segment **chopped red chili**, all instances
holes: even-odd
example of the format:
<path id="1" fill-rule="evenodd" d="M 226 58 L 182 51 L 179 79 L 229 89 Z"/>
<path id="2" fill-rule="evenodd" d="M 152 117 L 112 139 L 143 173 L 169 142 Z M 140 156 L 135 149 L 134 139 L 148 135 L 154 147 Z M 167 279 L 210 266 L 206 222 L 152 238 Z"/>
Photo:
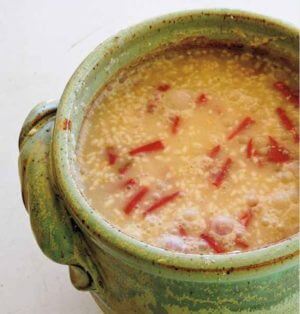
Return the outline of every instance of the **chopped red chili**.
<path id="1" fill-rule="evenodd" d="M 165 92 L 169 90 L 171 88 L 170 84 L 163 84 L 165 83 L 161 84 L 157 87 L 157 91 L 158 90 L 162 92 Z"/>
<path id="2" fill-rule="evenodd" d="M 180 126 L 181 122 L 181 118 L 177 115 L 176 115 L 172 117 L 171 120 L 171 130 L 172 134 L 177 134 L 179 126 Z"/>
<path id="3" fill-rule="evenodd" d="M 247 144 L 247 148 L 246 152 L 247 154 L 247 158 L 251 158 L 253 154 L 253 142 L 252 138 L 250 139 L 249 140 Z"/>
<path id="4" fill-rule="evenodd" d="M 227 158 L 225 162 L 223 164 L 221 168 L 214 178 L 213 185 L 217 186 L 215 187 L 220 187 L 220 186 L 224 180 L 227 174 L 232 163 L 232 159 L 231 158 Z"/>
<path id="5" fill-rule="evenodd" d="M 180 224 L 178 227 L 178 231 L 180 236 L 185 237 L 189 234 L 187 232 L 183 225 Z"/>
<path id="6" fill-rule="evenodd" d="M 133 210 L 144 197 L 148 192 L 149 191 L 148 187 L 142 186 L 133 196 L 128 202 L 125 206 L 124 209 L 125 214 L 130 214 Z"/>
<path id="7" fill-rule="evenodd" d="M 240 215 L 239 219 L 240 223 L 246 227 L 249 225 L 253 217 L 253 213 L 251 209 L 249 207 L 249 209 Z"/>
<path id="8" fill-rule="evenodd" d="M 290 88 L 284 83 L 280 81 L 278 81 L 273 84 L 273 85 L 276 90 L 280 92 L 285 96 L 286 96 L 286 97 L 290 95 Z"/>
<path id="9" fill-rule="evenodd" d="M 156 107 L 157 107 L 156 103 L 152 100 L 150 100 L 147 104 L 147 113 L 153 113 Z"/>
<path id="10" fill-rule="evenodd" d="M 280 81 L 273 83 L 274 88 L 281 93 L 283 97 L 284 97 L 296 107 L 296 108 L 299 107 L 299 92 L 293 91 L 292 92 L 291 88 L 284 83 Z"/>
<path id="11" fill-rule="evenodd" d="M 201 234 L 201 238 L 205 241 L 214 252 L 219 253 L 224 253 L 225 251 L 223 247 L 211 236 L 207 234 Z"/>
<path id="12" fill-rule="evenodd" d="M 167 203 L 172 201 L 180 194 L 178 190 L 177 192 L 172 193 L 163 197 L 152 204 L 149 208 L 145 210 L 144 215 L 145 216 L 149 214 L 167 204 Z"/>
<path id="13" fill-rule="evenodd" d="M 183 237 L 187 237 L 188 234 L 186 230 L 183 225 L 179 225 L 178 227 L 178 231 L 179 235 Z"/>
<path id="14" fill-rule="evenodd" d="M 132 161 L 129 161 L 127 162 L 120 167 L 118 171 L 120 175 L 121 173 L 122 175 L 126 173 L 132 165 Z"/>
<path id="15" fill-rule="evenodd" d="M 295 126 L 291 120 L 287 115 L 286 111 L 283 108 L 279 107 L 276 109 L 276 113 L 277 113 L 282 124 L 284 128 L 290 132 L 293 136 L 293 138 L 296 143 L 299 142 L 299 135 L 297 131 Z"/>
<path id="16" fill-rule="evenodd" d="M 229 140 L 233 139 L 233 138 L 248 127 L 255 122 L 252 118 L 248 117 L 245 117 L 236 128 L 231 132 L 227 138 Z"/>
<path id="17" fill-rule="evenodd" d="M 208 154 L 209 157 L 214 158 L 219 154 L 221 150 L 221 146 L 220 145 L 216 145 L 218 146 L 213 147 L 209 153 Z"/>
<path id="18" fill-rule="evenodd" d="M 125 188 L 136 185 L 138 182 L 133 178 L 131 178 L 127 180 L 126 181 L 121 183 L 121 187 L 125 187 Z"/>
<path id="19" fill-rule="evenodd" d="M 273 138 L 270 135 L 269 138 L 269 142 L 270 144 L 269 149 L 267 153 L 267 159 L 269 162 L 278 163 L 283 163 L 289 161 L 291 159 L 289 151 L 285 148 L 279 145 L 277 141 Z"/>
<path id="20" fill-rule="evenodd" d="M 116 163 L 118 156 L 115 148 L 111 146 L 108 146 L 106 149 L 106 154 L 109 165 L 114 165 Z"/>
<path id="21" fill-rule="evenodd" d="M 196 101 L 197 105 L 201 105 L 199 106 L 206 104 L 208 101 L 208 99 L 206 95 L 202 93 L 203 94 L 198 95 L 198 98 L 197 96 Z"/>
<path id="22" fill-rule="evenodd" d="M 244 240 L 239 237 L 236 237 L 235 242 L 236 245 L 244 249 L 245 249 L 249 248 L 249 244 Z"/>
<path id="23" fill-rule="evenodd" d="M 141 153 L 147 153 L 156 151 L 163 150 L 165 147 L 162 141 L 158 140 L 141 146 L 131 150 L 129 153 L 129 154 L 133 156 Z"/>

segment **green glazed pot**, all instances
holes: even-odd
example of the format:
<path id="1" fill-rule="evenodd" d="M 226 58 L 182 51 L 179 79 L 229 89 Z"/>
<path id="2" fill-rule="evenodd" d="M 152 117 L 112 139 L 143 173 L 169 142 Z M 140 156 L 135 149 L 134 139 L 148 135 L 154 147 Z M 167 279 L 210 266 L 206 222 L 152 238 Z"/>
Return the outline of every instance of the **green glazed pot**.
<path id="1" fill-rule="evenodd" d="M 249 313 L 298 313 L 299 308 L 298 301 L 298 237 L 294 236 L 279 243 L 250 252 L 213 255 L 197 255 L 176 253 L 151 246 L 126 235 L 103 219 L 91 208 L 77 186 L 75 178 L 75 149 L 83 119 L 92 101 L 101 87 L 120 69 L 142 57 L 163 47 L 180 42 L 188 44 L 199 41 L 242 49 L 245 45 L 256 51 L 279 53 L 282 58 L 297 66 L 298 54 L 298 31 L 277 21 L 240 11 L 211 10 L 177 13 L 150 20 L 121 32 L 98 46 L 82 63 L 69 81 L 59 102 L 43 103 L 34 108 L 25 121 L 20 136 L 20 149 L 19 168 L 24 203 L 29 213 L 33 232 L 42 251 L 55 262 L 68 265 L 72 282 L 76 288 L 90 291 L 104 313 L 228 313 L 232 312 Z"/>

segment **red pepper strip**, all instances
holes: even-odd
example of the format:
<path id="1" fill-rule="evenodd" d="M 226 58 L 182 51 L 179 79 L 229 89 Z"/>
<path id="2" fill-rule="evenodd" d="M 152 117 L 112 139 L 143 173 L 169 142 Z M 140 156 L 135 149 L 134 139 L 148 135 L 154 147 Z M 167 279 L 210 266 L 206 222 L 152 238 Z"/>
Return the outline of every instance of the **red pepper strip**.
<path id="1" fill-rule="evenodd" d="M 247 158 L 251 158 L 253 154 L 253 142 L 252 138 L 250 139 L 249 140 L 247 144 L 247 151 L 246 149 L 247 154 Z"/>
<path id="2" fill-rule="evenodd" d="M 114 165 L 118 157 L 117 153 L 116 152 L 115 148 L 110 146 L 106 148 L 106 153 L 109 165 Z"/>
<path id="3" fill-rule="evenodd" d="M 214 158 L 218 155 L 221 150 L 221 146 L 219 145 L 218 145 L 213 148 L 212 149 L 208 154 L 209 157 Z"/>
<path id="4" fill-rule="evenodd" d="M 298 92 L 294 92 L 291 90 L 289 86 L 288 86 L 284 83 L 280 81 L 276 82 L 275 82 L 273 86 L 278 91 L 289 101 L 294 104 L 296 108 L 299 107 L 299 94 Z"/>
<path id="5" fill-rule="evenodd" d="M 148 144 L 143 145 L 134 149 L 129 152 L 130 155 L 136 155 L 142 153 L 146 153 L 161 150 L 163 150 L 165 146 L 164 145 L 160 140 L 156 141 L 155 141 Z"/>
<path id="6" fill-rule="evenodd" d="M 207 243 L 214 252 L 219 253 L 224 253 L 225 251 L 223 247 L 216 241 L 215 240 L 214 238 L 207 234 L 201 234 L 201 238 Z"/>
<path id="7" fill-rule="evenodd" d="M 136 185 L 137 183 L 137 181 L 135 179 L 131 178 L 125 181 L 126 182 L 121 183 L 121 187 L 125 187 L 125 188 Z"/>
<path id="8" fill-rule="evenodd" d="M 157 91 L 158 90 L 162 92 L 165 92 L 169 90 L 171 87 L 169 84 L 161 84 L 157 87 Z"/>
<path id="9" fill-rule="evenodd" d="M 281 92 L 282 95 L 286 97 L 288 97 L 290 94 L 290 88 L 284 83 L 280 81 L 273 83 L 274 88 L 278 91 Z"/>
<path id="10" fill-rule="evenodd" d="M 171 130 L 172 134 L 177 134 L 178 130 L 179 127 L 181 122 L 181 118 L 177 115 L 175 117 L 174 115 L 171 119 L 172 124 L 171 126 Z"/>
<path id="11" fill-rule="evenodd" d="M 253 214 L 251 209 L 249 209 L 243 213 L 240 217 L 239 219 L 240 223 L 246 227 L 249 225 L 253 217 Z"/>
<path id="12" fill-rule="evenodd" d="M 185 228 L 181 225 L 179 225 L 178 230 L 180 236 L 185 237 L 188 235 L 188 234 Z"/>
<path id="13" fill-rule="evenodd" d="M 255 122 L 254 120 L 249 117 L 245 117 L 236 128 L 231 132 L 227 138 L 229 140 L 230 140 L 236 136 L 237 134 L 241 132 L 249 126 Z"/>
<path id="14" fill-rule="evenodd" d="M 240 247 L 244 249 L 245 249 L 249 248 L 249 244 L 239 237 L 238 236 L 235 240 L 235 244 Z"/>
<path id="15" fill-rule="evenodd" d="M 179 195 L 179 191 L 178 191 L 171 194 L 165 196 L 158 200 L 154 203 L 147 209 L 145 211 L 143 214 L 145 216 L 163 206 L 169 202 L 173 200 Z"/>
<path id="16" fill-rule="evenodd" d="M 207 96 L 205 94 L 201 94 L 197 97 L 196 101 L 197 105 L 201 105 L 199 106 L 206 104 L 208 100 Z"/>
<path id="17" fill-rule="evenodd" d="M 149 113 L 153 113 L 156 107 L 156 103 L 152 100 L 150 100 L 147 105 L 147 112 Z"/>
<path id="18" fill-rule="evenodd" d="M 142 186 L 138 192 L 131 198 L 124 208 L 124 211 L 126 215 L 130 214 L 137 205 L 144 197 L 148 192 L 149 191 L 148 187 Z"/>
<path id="19" fill-rule="evenodd" d="M 267 158 L 269 162 L 279 163 L 283 163 L 289 161 L 291 158 L 288 150 L 281 146 L 279 146 L 278 142 L 273 138 L 270 135 L 269 138 L 270 146 L 267 154 Z"/>
<path id="20" fill-rule="evenodd" d="M 132 161 L 128 161 L 128 162 L 124 164 L 124 165 L 120 167 L 118 171 L 120 175 L 121 174 L 125 174 L 132 165 Z"/>
<path id="21" fill-rule="evenodd" d="M 216 187 L 220 187 L 220 186 L 225 178 L 232 163 L 232 159 L 228 157 L 222 166 L 220 170 L 217 174 L 213 182 L 213 183 Z"/>
<path id="22" fill-rule="evenodd" d="M 299 142 L 299 135 L 297 132 L 296 128 L 293 124 L 293 123 L 287 115 L 285 110 L 282 108 L 278 107 L 276 110 L 276 114 L 277 113 L 279 117 L 281 122 L 285 129 L 292 133 L 293 137 L 293 138 L 296 143 Z"/>

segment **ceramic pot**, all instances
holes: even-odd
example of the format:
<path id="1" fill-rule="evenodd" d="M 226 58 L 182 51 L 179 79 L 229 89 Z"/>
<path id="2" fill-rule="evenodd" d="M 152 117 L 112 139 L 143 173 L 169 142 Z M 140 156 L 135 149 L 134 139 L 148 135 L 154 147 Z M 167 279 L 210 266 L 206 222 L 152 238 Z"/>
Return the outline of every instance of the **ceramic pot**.
<path id="1" fill-rule="evenodd" d="M 75 149 L 84 116 L 100 88 L 123 67 L 152 52 L 180 42 L 188 45 L 198 43 L 227 46 L 236 49 L 242 49 L 246 46 L 258 53 L 275 53 L 288 62 L 297 66 L 298 54 L 298 31 L 277 21 L 245 12 L 222 10 L 209 10 L 178 13 L 156 18 L 123 31 L 101 44 L 83 61 L 70 80 L 59 102 L 42 103 L 33 109 L 25 121 L 20 136 L 20 149 L 19 168 L 24 204 L 28 211 L 33 231 L 41 250 L 53 261 L 69 266 L 71 280 L 76 288 L 90 291 L 104 313 L 223 313 L 237 312 L 246 313 L 298 313 L 298 237 L 294 236 L 279 243 L 250 252 L 213 255 L 195 255 L 171 252 L 148 245 L 126 235 L 103 219 L 89 205 L 76 184 Z"/>

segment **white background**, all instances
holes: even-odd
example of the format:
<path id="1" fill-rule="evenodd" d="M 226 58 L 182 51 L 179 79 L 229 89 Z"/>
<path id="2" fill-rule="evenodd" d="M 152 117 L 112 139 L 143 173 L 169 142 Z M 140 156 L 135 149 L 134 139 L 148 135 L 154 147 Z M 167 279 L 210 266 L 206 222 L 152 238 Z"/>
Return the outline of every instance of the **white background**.
<path id="1" fill-rule="evenodd" d="M 17 168 L 18 151 L 17 146 L 18 133 L 25 117 L 35 103 L 51 98 L 59 98 L 68 79 L 82 60 L 98 43 L 119 30 L 147 18 L 174 11 L 196 8 L 212 8 L 217 7 L 236 8 L 253 11 L 282 19 L 300 27 L 300 1 L 286 0 L 227 1 L 181 0 L 108 0 L 104 1 L 86 0 L 0 0 L 0 208 L 0 313 L 45 314 L 91 314 L 99 312 L 88 293 L 77 292 L 70 284 L 66 267 L 53 263 L 42 255 L 35 242 L 31 231 L 29 221 L 21 200 Z"/>

